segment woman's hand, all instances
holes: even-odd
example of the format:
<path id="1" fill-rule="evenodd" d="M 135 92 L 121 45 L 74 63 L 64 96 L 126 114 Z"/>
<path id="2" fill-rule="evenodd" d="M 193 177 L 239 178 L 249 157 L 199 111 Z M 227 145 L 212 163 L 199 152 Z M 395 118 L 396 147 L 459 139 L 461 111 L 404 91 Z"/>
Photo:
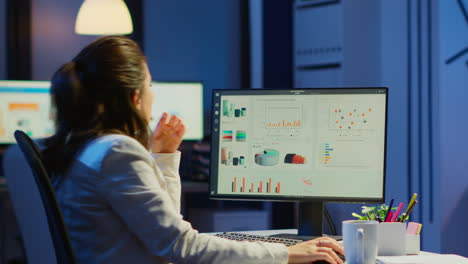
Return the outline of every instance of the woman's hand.
<path id="1" fill-rule="evenodd" d="M 344 263 L 336 253 L 337 252 L 344 255 L 343 246 L 335 240 L 331 238 L 327 237 L 322 237 L 311 240 L 288 247 L 288 263 L 312 263 L 318 261 L 326 261 L 332 264 L 342 264 Z"/>
<path id="2" fill-rule="evenodd" d="M 182 140 L 185 133 L 185 126 L 181 120 L 177 116 L 173 115 L 169 118 L 169 114 L 165 112 L 159 121 L 157 126 L 152 135 L 150 144 L 152 152 L 157 153 L 172 153 L 176 152 L 181 143 Z"/>

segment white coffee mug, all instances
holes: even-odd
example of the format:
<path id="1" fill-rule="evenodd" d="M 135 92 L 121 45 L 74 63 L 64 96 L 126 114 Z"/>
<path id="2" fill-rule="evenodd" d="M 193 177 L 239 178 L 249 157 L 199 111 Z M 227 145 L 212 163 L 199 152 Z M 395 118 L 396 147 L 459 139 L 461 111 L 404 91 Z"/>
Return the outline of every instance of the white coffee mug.
<path id="1" fill-rule="evenodd" d="M 375 264 L 377 255 L 378 221 L 370 221 L 350 220 L 348 221 L 343 221 L 342 227 L 343 231 L 343 239 L 346 261 L 347 264 Z"/>

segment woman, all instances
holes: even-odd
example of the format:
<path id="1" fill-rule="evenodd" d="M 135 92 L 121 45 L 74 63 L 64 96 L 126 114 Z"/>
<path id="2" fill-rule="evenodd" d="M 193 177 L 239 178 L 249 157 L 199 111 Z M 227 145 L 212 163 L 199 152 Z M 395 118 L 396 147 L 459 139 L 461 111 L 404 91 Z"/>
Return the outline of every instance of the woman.
<path id="1" fill-rule="evenodd" d="M 175 116 L 163 115 L 153 134 L 148 130 L 153 96 L 150 86 L 151 78 L 145 58 L 137 44 L 128 38 L 120 36 L 109 36 L 98 39 L 86 47 L 70 62 L 62 66 L 53 76 L 51 91 L 56 110 L 56 134 L 46 140 L 44 153 L 46 166 L 50 172 L 77 259 L 79 263 L 284 263 L 309 263 L 323 259 L 331 263 L 342 263 L 335 252 L 343 253 L 341 246 L 335 241 L 329 238 L 308 241 L 288 248 L 284 245 L 255 242 L 238 242 L 198 233 L 180 215 L 180 179 L 177 171 L 181 153 L 177 151 L 185 131 L 184 124 Z"/>

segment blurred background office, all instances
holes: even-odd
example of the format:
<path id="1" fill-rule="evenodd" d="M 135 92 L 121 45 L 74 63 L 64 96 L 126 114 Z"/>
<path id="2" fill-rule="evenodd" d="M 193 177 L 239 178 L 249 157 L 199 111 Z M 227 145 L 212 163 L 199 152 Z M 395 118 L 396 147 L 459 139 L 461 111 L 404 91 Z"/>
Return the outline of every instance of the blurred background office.
<path id="1" fill-rule="evenodd" d="M 337 87 L 389 86 L 387 150 L 386 200 L 407 201 L 415 191 L 420 195 L 418 206 L 413 213 L 412 220 L 423 224 L 422 250 L 468 256 L 468 248 L 464 242 L 468 235 L 468 172 L 467 161 L 468 139 L 467 105 L 468 93 L 468 0 L 246 0 L 230 1 L 208 0 L 125 0 L 132 16 L 134 30 L 130 36 L 140 44 L 148 58 L 149 66 L 154 80 L 164 82 L 203 82 L 204 140 L 184 142 L 181 175 L 184 181 L 184 215 L 202 231 L 225 231 L 237 229 L 294 228 L 294 207 L 289 203 L 208 201 L 208 176 L 211 93 L 212 89 Z M 68 0 L 0 0 L 0 80 L 49 80 L 56 69 L 71 59 L 79 50 L 97 37 L 76 34 L 74 29 L 77 12 L 84 1 Z M 0 245 L 2 263 L 22 258 L 14 218 L 4 182 L 1 188 Z M 339 230 L 341 219 L 351 219 L 351 212 L 359 210 L 361 205 L 328 204 L 329 211 Z"/>

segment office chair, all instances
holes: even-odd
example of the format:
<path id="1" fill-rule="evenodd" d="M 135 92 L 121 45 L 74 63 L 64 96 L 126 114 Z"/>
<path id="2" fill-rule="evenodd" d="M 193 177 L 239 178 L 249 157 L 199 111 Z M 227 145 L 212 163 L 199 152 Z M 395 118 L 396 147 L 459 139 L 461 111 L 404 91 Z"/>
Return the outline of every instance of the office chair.
<path id="1" fill-rule="evenodd" d="M 76 263 L 72 248 L 70 239 L 49 177 L 42 160 L 42 154 L 38 146 L 33 142 L 31 138 L 22 131 L 18 130 L 13 133 L 18 144 L 9 148 L 4 157 L 4 168 L 7 181 L 8 187 L 22 235 L 28 261 L 28 263 L 45 263 L 72 264 Z M 18 146 L 22 154 L 18 151 Z"/>

